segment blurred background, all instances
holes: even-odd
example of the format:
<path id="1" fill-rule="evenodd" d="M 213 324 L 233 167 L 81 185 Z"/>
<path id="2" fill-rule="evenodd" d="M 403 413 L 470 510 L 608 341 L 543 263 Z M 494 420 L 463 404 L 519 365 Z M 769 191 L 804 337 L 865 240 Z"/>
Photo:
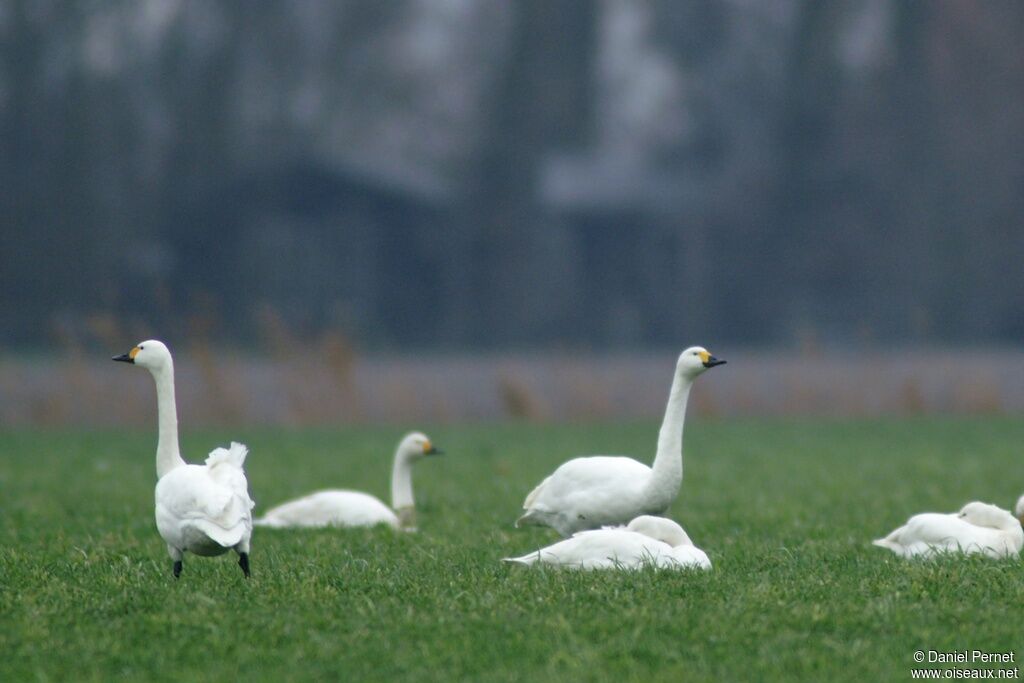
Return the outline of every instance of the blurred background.
<path id="1" fill-rule="evenodd" d="M 702 379 L 695 410 L 710 414 L 894 414 L 1024 411 L 1024 4 L 1013 0 L 606 0 L 433 0 L 264 2 L 235 0 L 2 0 L 0 12 L 0 424 L 150 424 L 154 403 L 148 378 L 106 360 L 144 338 L 163 338 L 176 353 L 184 424 L 236 422 L 303 424 L 417 420 L 647 418 L 662 412 L 676 352 L 697 342 L 734 362 Z"/>

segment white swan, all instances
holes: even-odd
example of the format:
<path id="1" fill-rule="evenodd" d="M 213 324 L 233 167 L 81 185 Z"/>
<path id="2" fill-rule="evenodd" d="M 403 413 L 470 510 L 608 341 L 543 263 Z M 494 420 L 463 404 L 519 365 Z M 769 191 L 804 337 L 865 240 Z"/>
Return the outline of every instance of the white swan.
<path id="1" fill-rule="evenodd" d="M 886 537 L 873 541 L 874 545 L 886 548 L 903 557 L 931 556 L 945 552 L 981 553 L 994 558 L 1001 558 L 1017 555 L 1024 544 L 1024 532 L 1019 521 L 1007 511 L 994 505 L 978 502 L 971 502 L 964 506 L 959 513 L 946 514 L 936 513 L 926 513 L 912 516 L 905 525 L 896 529 Z"/>
<path id="2" fill-rule="evenodd" d="M 181 574 L 183 553 L 188 552 L 204 556 L 216 556 L 233 549 L 239 554 L 239 564 L 246 578 L 250 577 L 249 557 L 252 528 L 251 511 L 254 505 L 249 495 L 243 465 L 248 451 L 244 445 L 233 442 L 228 449 L 218 448 L 211 452 L 204 465 L 187 464 L 179 453 L 173 362 L 168 348 L 161 341 L 149 340 L 138 344 L 128 352 L 112 359 L 141 366 L 149 370 L 155 381 L 158 407 L 158 439 L 156 461 L 158 480 L 155 491 L 155 514 L 158 531 L 166 543 L 173 562 L 173 573 L 176 578 Z"/>
<path id="3" fill-rule="evenodd" d="M 631 458 L 615 456 L 592 456 L 575 458 L 563 464 L 528 495 L 523 505 L 525 512 L 516 522 L 516 526 L 527 524 L 551 526 L 564 537 L 581 530 L 623 524 L 640 515 L 664 513 L 678 494 L 683 475 L 682 440 L 687 400 L 694 380 L 707 369 L 727 362 L 716 358 L 700 346 L 686 349 L 678 358 L 664 418 L 659 434 L 656 456 L 652 468 Z"/>
<path id="4" fill-rule="evenodd" d="M 579 569 L 636 569 L 646 566 L 674 569 L 690 568 L 711 569 L 711 564 L 706 554 L 694 545 L 682 527 L 670 519 L 651 516 L 640 516 L 631 521 L 627 527 L 608 528 L 578 532 L 569 538 L 518 558 L 504 558 L 506 562 L 527 565 L 539 563 L 560 567 Z"/>
<path id="5" fill-rule="evenodd" d="M 426 435 L 416 432 L 407 435 L 400 442 L 395 452 L 392 473 L 392 509 L 374 496 L 361 492 L 345 490 L 325 490 L 276 506 L 254 522 L 258 525 L 278 528 L 339 526 L 350 527 L 373 526 L 379 524 L 385 524 L 396 529 L 415 531 L 415 513 L 412 484 L 412 465 L 424 456 L 441 454 Z"/>

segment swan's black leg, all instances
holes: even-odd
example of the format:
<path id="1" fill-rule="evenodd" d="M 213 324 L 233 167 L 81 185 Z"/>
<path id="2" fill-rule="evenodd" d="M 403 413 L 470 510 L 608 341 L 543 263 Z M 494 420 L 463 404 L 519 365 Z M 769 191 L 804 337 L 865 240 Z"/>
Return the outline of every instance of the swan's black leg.
<path id="1" fill-rule="evenodd" d="M 250 578 L 250 574 L 249 559 L 248 553 L 240 553 L 238 563 L 247 579 Z"/>
<path id="2" fill-rule="evenodd" d="M 173 562 L 173 574 L 175 579 L 179 578 L 181 573 L 183 565 L 181 559 Z"/>

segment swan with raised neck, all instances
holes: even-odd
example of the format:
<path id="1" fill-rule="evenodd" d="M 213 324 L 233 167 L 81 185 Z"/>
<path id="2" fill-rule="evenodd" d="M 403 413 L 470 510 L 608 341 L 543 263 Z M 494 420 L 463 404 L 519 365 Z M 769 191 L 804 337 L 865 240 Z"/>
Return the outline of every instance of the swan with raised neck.
<path id="1" fill-rule="evenodd" d="M 564 536 L 585 529 L 591 529 L 610 524 L 625 524 L 639 515 L 663 513 L 678 494 L 683 475 L 683 431 L 687 404 L 693 381 L 708 369 L 725 363 L 699 345 L 682 351 L 677 361 L 669 396 L 658 438 L 656 455 L 651 467 L 630 458 L 618 456 L 592 456 L 576 458 L 563 464 L 528 495 L 523 506 L 525 512 L 515 525 L 531 524 L 551 526 Z"/>
<path id="2" fill-rule="evenodd" d="M 157 340 L 147 340 L 138 344 L 129 351 L 112 359 L 146 368 L 152 376 L 156 387 L 158 414 L 158 439 L 156 457 L 157 483 L 155 493 L 155 511 L 158 530 L 165 541 L 172 560 L 175 579 L 181 574 L 184 552 L 208 556 L 219 555 L 233 548 L 238 554 L 240 566 L 247 579 L 250 575 L 249 555 L 252 526 L 251 511 L 254 505 L 248 492 L 243 466 L 248 450 L 244 445 L 233 442 L 229 448 L 218 448 L 211 452 L 204 465 L 191 465 L 185 462 L 179 450 L 173 359 L 167 345 Z"/>
<path id="3" fill-rule="evenodd" d="M 634 519 L 625 527 L 609 527 L 579 532 L 569 538 L 519 557 L 505 558 L 505 562 L 523 565 L 543 564 L 563 568 L 589 570 L 613 569 L 631 570 L 649 566 L 665 569 L 711 569 L 711 564 L 706 554 L 695 546 L 683 528 L 672 520 L 662 517 L 643 515 Z"/>

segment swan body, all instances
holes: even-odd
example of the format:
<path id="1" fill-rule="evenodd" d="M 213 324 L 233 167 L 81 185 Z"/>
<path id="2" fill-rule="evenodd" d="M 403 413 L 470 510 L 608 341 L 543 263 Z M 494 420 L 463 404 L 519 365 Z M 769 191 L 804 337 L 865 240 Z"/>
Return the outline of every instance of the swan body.
<path id="1" fill-rule="evenodd" d="M 158 531 L 165 542 L 174 565 L 173 570 L 175 578 L 181 574 L 183 554 L 189 552 L 201 556 L 216 556 L 233 549 L 239 554 L 239 563 L 245 576 L 249 577 L 249 556 L 252 527 L 251 509 L 255 506 L 249 495 L 244 465 L 248 450 L 244 445 L 233 441 L 229 448 L 218 448 L 211 452 L 203 465 L 187 464 L 181 457 L 178 446 L 176 407 L 174 397 L 173 362 L 170 352 L 162 342 L 151 340 L 140 343 L 127 353 L 112 359 L 146 367 L 151 372 L 157 389 L 159 436 L 157 450 L 157 469 L 158 479 L 155 490 L 155 514 Z"/>
<path id="2" fill-rule="evenodd" d="M 516 525 L 533 524 L 551 526 L 563 536 L 568 536 L 580 530 L 621 523 L 639 514 L 662 514 L 668 509 L 674 497 L 670 486 L 666 486 L 648 496 L 647 485 L 652 475 L 652 468 L 631 458 L 622 456 L 589 456 L 575 458 L 563 464 L 528 495 L 523 504 L 525 512 Z"/>
<path id="3" fill-rule="evenodd" d="M 169 546 L 204 556 L 219 555 L 238 545 L 251 534 L 251 516 L 252 502 L 248 496 L 246 479 L 242 468 L 248 449 L 240 443 L 232 443 L 230 449 L 217 448 L 207 459 L 205 465 L 185 465 L 172 470 L 158 481 L 156 489 L 156 518 L 158 530 Z"/>
<path id="4" fill-rule="evenodd" d="M 898 528 L 884 538 L 873 541 L 874 545 L 886 548 L 903 557 L 929 557 L 937 554 L 953 552 L 968 554 L 980 553 L 993 558 L 1016 556 L 1024 545 L 1024 532 L 1019 521 L 1007 511 L 996 506 L 973 501 L 964 506 L 960 512 L 951 514 L 925 513 L 911 517 L 905 525 Z"/>
<path id="5" fill-rule="evenodd" d="M 277 506 L 255 521 L 255 525 L 279 528 L 300 527 L 353 526 L 372 526 L 383 524 L 397 529 L 401 528 L 400 520 L 393 510 L 376 497 L 362 492 L 343 490 L 323 490 Z"/>
<path id="6" fill-rule="evenodd" d="M 607 528 L 577 532 L 572 537 L 523 556 L 514 558 L 505 558 L 506 562 L 524 565 L 542 564 L 559 567 L 588 570 L 601 569 L 637 569 L 647 566 L 668 569 L 681 569 L 685 568 L 710 569 L 712 565 L 706 554 L 694 545 L 684 530 L 673 521 L 662 517 L 640 516 L 633 520 L 625 527 Z"/>
<path id="7" fill-rule="evenodd" d="M 276 506 L 255 522 L 259 526 L 280 528 L 342 526 L 343 527 L 362 527 L 383 524 L 399 530 L 415 530 L 411 469 L 414 463 L 424 456 L 441 454 L 426 435 L 415 431 L 403 438 L 396 449 L 392 473 L 392 509 L 374 496 L 365 493 L 347 490 L 323 490 Z"/>
<path id="8" fill-rule="evenodd" d="M 601 455 L 575 458 L 561 465 L 526 497 L 523 506 L 525 513 L 516 521 L 516 526 L 527 524 L 550 526 L 566 537 L 578 531 L 610 525 L 622 525 L 638 516 L 664 513 L 678 494 L 683 475 L 682 440 L 686 406 L 693 381 L 707 369 L 725 363 L 700 346 L 685 349 L 678 359 L 664 419 L 659 433 L 657 453 L 652 468 L 629 457 Z"/>

